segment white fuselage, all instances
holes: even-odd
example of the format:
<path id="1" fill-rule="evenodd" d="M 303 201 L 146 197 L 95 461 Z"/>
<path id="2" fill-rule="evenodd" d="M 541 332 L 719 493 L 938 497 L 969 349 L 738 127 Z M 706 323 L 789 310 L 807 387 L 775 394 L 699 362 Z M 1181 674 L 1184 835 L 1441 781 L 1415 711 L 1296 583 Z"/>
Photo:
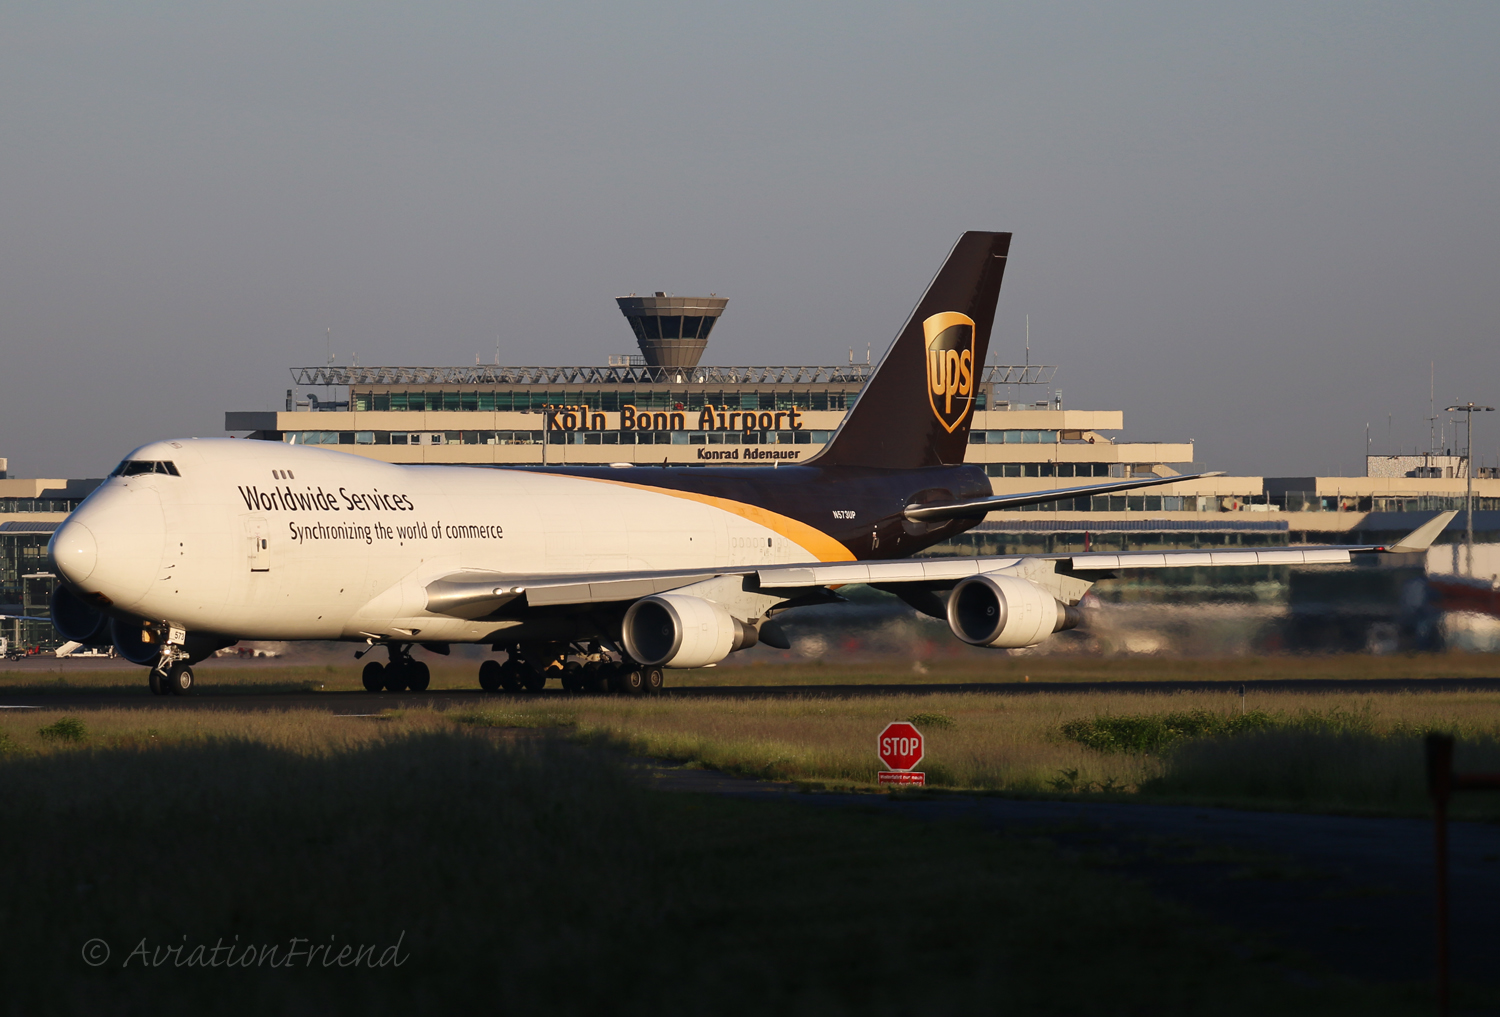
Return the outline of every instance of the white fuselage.
<path id="1" fill-rule="evenodd" d="M 849 557 L 821 533 L 779 515 L 711 498 L 651 488 L 648 468 L 621 469 L 621 482 L 501 469 L 395 465 L 322 449 L 250 440 L 192 439 L 153 443 L 131 453 L 130 460 L 172 462 L 178 474 L 149 473 L 111 477 L 61 525 L 52 543 L 55 566 L 75 588 L 106 597 L 115 611 L 242 639 L 333 639 L 418 630 L 425 641 L 483 640 L 495 625 L 427 613 L 425 584 L 463 570 L 523 576 L 766 565 Z"/>

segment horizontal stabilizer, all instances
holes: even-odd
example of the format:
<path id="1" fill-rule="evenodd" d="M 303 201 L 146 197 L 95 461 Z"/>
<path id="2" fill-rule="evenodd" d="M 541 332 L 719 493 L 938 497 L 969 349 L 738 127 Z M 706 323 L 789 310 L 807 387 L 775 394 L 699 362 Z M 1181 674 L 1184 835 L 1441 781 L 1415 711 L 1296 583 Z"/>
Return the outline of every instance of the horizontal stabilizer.
<path id="1" fill-rule="evenodd" d="M 1456 511 L 1447 511 L 1438 514 L 1393 545 L 1389 545 L 1385 550 L 1395 553 L 1421 552 L 1428 549 L 1436 538 L 1458 514 Z"/>
<path id="2" fill-rule="evenodd" d="M 930 522 L 958 518 L 979 517 L 998 509 L 1038 504 L 1051 501 L 1133 490 L 1168 484 L 1189 482 L 1200 479 L 1225 475 L 1221 471 L 1196 474 L 1146 479 L 1136 478 L 1101 484 L 984 497 L 951 502 L 933 502 L 909 505 L 904 512 L 905 518 L 916 521 Z"/>

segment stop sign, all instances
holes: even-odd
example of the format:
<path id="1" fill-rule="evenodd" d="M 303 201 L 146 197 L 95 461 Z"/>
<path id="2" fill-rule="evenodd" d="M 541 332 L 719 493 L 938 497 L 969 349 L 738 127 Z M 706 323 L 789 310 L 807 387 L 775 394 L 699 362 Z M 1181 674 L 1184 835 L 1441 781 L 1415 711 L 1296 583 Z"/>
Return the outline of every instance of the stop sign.
<path id="1" fill-rule="evenodd" d="M 910 771 L 916 767 L 924 755 L 924 743 L 922 734 L 908 721 L 890 723 L 881 733 L 877 742 L 877 754 L 888 769 L 895 771 Z"/>

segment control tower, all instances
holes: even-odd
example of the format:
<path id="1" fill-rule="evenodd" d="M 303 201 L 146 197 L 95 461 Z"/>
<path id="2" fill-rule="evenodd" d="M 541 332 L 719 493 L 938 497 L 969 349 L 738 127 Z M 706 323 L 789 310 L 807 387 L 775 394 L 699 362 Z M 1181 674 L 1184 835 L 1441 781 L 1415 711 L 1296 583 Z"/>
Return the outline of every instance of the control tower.
<path id="1" fill-rule="evenodd" d="M 662 291 L 648 297 L 631 296 L 615 298 L 622 312 L 630 322 L 646 364 L 653 367 L 690 368 L 697 366 L 705 348 L 711 330 L 727 304 L 727 298 L 666 296 Z"/>

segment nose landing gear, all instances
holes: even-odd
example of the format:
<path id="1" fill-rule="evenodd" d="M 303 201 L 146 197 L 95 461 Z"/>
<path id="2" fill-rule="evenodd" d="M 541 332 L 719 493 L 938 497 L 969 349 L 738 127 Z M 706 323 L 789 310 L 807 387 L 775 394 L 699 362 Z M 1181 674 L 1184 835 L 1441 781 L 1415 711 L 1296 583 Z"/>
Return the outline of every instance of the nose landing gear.
<path id="1" fill-rule="evenodd" d="M 185 660 L 177 660 L 168 664 L 164 667 L 158 666 L 149 672 L 148 681 L 152 693 L 156 695 L 189 695 L 194 687 L 194 675 L 191 668 Z"/>
<path id="2" fill-rule="evenodd" d="M 186 637 L 186 631 L 171 624 L 160 631 L 161 646 L 157 663 L 149 672 L 148 681 L 152 693 L 156 695 L 189 695 L 194 687 L 194 675 L 189 664 L 190 655 L 183 647 Z"/>

